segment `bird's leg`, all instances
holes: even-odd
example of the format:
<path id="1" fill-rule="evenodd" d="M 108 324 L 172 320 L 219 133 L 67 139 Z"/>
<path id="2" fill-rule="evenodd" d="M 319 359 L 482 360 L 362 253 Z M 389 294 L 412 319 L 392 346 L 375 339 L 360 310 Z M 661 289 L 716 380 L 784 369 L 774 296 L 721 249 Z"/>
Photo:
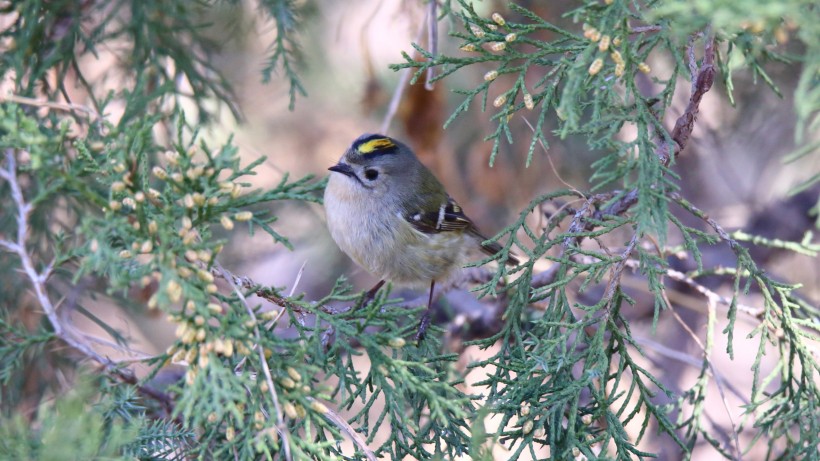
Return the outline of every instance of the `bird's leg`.
<path id="1" fill-rule="evenodd" d="M 424 339 L 427 329 L 431 321 L 432 313 L 432 306 L 433 296 L 435 284 L 435 280 L 432 280 L 430 286 L 427 308 L 423 314 L 421 319 L 415 339 L 419 342 Z"/>
<path id="2" fill-rule="evenodd" d="M 374 298 L 380 288 L 385 284 L 385 280 L 381 280 L 371 288 L 371 289 L 367 291 L 363 297 L 359 302 L 356 307 L 361 307 L 366 305 L 370 303 Z"/>
<path id="3" fill-rule="evenodd" d="M 385 284 L 385 280 L 381 280 L 371 288 L 366 294 L 366 298 L 368 302 L 373 300 L 379 289 Z"/>

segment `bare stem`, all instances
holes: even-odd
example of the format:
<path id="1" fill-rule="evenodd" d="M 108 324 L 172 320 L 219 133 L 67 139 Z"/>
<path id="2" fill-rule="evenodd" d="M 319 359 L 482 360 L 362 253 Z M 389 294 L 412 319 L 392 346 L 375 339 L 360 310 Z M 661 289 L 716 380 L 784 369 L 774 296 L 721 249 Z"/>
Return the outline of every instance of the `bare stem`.
<path id="1" fill-rule="evenodd" d="M 651 32 L 658 32 L 662 30 L 662 27 L 658 25 L 651 25 L 647 26 L 639 26 L 630 28 L 630 34 L 637 34 Z"/>
<path id="2" fill-rule="evenodd" d="M 248 303 L 244 295 L 235 281 L 236 277 L 229 273 L 217 263 L 213 267 L 219 271 L 224 279 L 230 283 L 235 293 L 243 303 L 249 315 L 254 323 L 254 335 L 256 339 L 258 356 L 273 404 L 277 423 L 277 430 L 282 437 L 284 442 L 283 446 L 286 460 L 292 460 L 290 435 L 284 420 L 284 416 L 279 401 L 275 385 L 273 381 L 269 366 L 262 347 L 258 346 L 261 342 L 261 335 L 259 330 L 258 321 L 253 310 Z"/>
<path id="3" fill-rule="evenodd" d="M 160 402 L 170 414 L 173 409 L 173 401 L 167 394 L 144 385 L 140 385 L 131 370 L 122 367 L 116 362 L 98 353 L 85 342 L 73 334 L 71 330 L 66 328 L 61 321 L 56 308 L 49 297 L 46 288 L 46 283 L 53 269 L 53 263 L 48 264 L 41 272 L 37 270 L 31 256 L 26 249 L 29 230 L 29 216 L 33 208 L 31 204 L 26 202 L 22 189 L 18 180 L 15 150 L 8 147 L 5 151 L 6 167 L 0 169 L 0 177 L 8 182 L 12 197 L 17 210 L 17 238 L 14 242 L 0 238 L 0 246 L 8 251 L 17 255 L 20 259 L 23 271 L 32 285 L 36 298 L 53 329 L 56 336 L 86 357 L 98 363 L 108 372 L 128 383 L 136 386 L 137 390 L 143 394 Z"/>
<path id="4" fill-rule="evenodd" d="M 436 56 L 438 53 L 438 27 L 437 0 L 429 0 L 428 7 L 427 21 L 428 37 L 428 45 L 431 55 Z M 430 65 L 427 70 L 425 89 L 432 92 L 434 89 L 434 85 L 433 81 L 436 75 L 435 67 Z"/>
<path id="5" fill-rule="evenodd" d="M 392 97 L 380 129 L 380 133 L 387 134 L 391 123 L 398 109 L 404 92 L 410 80 L 412 69 L 408 67 L 402 70 L 400 78 Z M 415 40 L 416 43 L 420 41 L 425 27 L 425 22 L 422 22 L 417 33 Z"/>
<path id="6" fill-rule="evenodd" d="M 82 105 L 71 103 L 62 103 L 50 101 L 46 101 L 27 97 L 10 94 L 6 95 L 0 95 L 0 102 L 10 102 L 29 106 L 40 107 L 70 112 L 83 112 L 91 116 L 97 120 L 101 119 L 102 117 L 95 109 Z"/>

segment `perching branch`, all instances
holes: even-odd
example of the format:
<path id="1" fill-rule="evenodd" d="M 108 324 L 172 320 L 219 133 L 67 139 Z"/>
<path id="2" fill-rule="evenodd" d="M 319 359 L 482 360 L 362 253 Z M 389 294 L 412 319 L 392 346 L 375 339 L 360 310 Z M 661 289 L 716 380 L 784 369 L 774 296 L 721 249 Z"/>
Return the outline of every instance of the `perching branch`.
<path id="1" fill-rule="evenodd" d="M 246 298 L 239 288 L 255 290 L 255 294 L 284 308 L 301 308 L 286 298 L 276 295 L 270 290 L 260 288 L 249 277 L 238 277 L 227 270 L 217 263 L 212 267 L 212 273 L 227 281 L 231 286 L 234 292 L 243 304 L 254 323 L 253 331 L 257 344 L 253 349 L 257 350 L 258 356 L 274 407 L 277 421 L 277 430 L 284 440 L 285 459 L 292 460 L 290 434 L 284 421 L 284 417 L 276 390 L 272 375 L 262 348 L 258 346 L 261 336 L 256 315 L 248 303 Z M 351 440 L 365 455 L 369 461 L 376 461 L 375 454 L 367 445 L 363 438 L 340 416 L 322 404 L 322 416 L 346 434 Z M 314 398 L 309 401 L 317 402 Z"/>

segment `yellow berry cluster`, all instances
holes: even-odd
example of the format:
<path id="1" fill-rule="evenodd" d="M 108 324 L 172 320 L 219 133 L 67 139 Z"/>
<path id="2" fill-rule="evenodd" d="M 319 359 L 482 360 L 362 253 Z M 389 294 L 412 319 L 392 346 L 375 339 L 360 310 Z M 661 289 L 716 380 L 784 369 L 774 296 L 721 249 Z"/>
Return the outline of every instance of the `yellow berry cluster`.
<path id="1" fill-rule="evenodd" d="M 220 182 L 215 190 L 207 190 L 218 174 L 214 167 L 198 162 L 194 157 L 197 151 L 196 146 L 186 151 L 169 150 L 163 154 L 167 166 L 153 166 L 152 175 L 164 184 L 165 191 L 180 192 L 184 190 L 196 189 L 181 196 L 177 202 L 187 213 L 181 220 L 181 224 L 178 234 L 185 246 L 191 245 L 198 240 L 199 235 L 193 227 L 191 216 L 201 213 L 204 208 L 218 205 L 223 197 L 237 198 L 241 193 L 241 186 L 230 181 Z M 146 186 L 146 181 L 134 180 L 131 172 L 124 162 L 114 160 L 112 167 L 115 176 L 110 184 L 109 201 L 105 208 L 106 212 L 121 216 L 125 215 L 134 231 L 139 231 L 146 225 L 147 239 L 144 231 L 139 233 L 138 240 L 132 241 L 130 247 L 119 251 L 119 256 L 125 260 L 139 256 L 144 264 L 149 262 L 162 236 L 159 236 L 160 224 L 150 216 L 160 215 L 165 216 L 177 214 L 165 212 L 178 205 L 167 200 L 168 194 L 154 188 Z M 248 210 L 220 217 L 220 223 L 227 229 L 232 229 L 234 221 L 248 221 L 254 216 Z M 181 269 L 183 277 L 191 276 Z M 153 207 L 149 212 L 143 207 Z"/>
<path id="2" fill-rule="evenodd" d="M 483 24 L 483 27 L 477 24 L 470 24 L 470 32 L 477 38 L 482 39 L 486 37 L 486 33 L 485 28 L 491 32 L 497 32 L 499 28 L 507 25 L 506 21 L 500 13 L 494 13 L 490 16 L 494 23 L 489 23 Z M 503 40 L 492 41 L 488 43 L 489 50 L 497 52 L 503 51 L 507 48 L 507 44 L 517 41 L 518 35 L 513 32 L 509 32 L 503 36 Z M 459 48 L 466 52 L 474 52 L 479 49 L 474 43 L 466 43 Z"/>
<path id="3" fill-rule="evenodd" d="M 518 35 L 514 32 L 510 32 L 503 36 L 504 41 L 495 41 L 489 43 L 489 49 L 497 52 L 504 51 L 509 43 L 513 43 L 518 39 Z M 483 26 L 493 32 L 499 31 L 498 28 L 507 26 L 507 22 L 501 14 L 496 12 L 491 15 L 492 23 L 487 23 Z M 522 89 L 524 105 L 528 110 L 532 110 L 535 106 L 533 96 L 523 87 Z M 493 101 L 493 106 L 499 108 L 508 103 L 508 91 L 496 97 Z M 471 24 L 470 29 L 473 35 L 477 38 L 484 38 L 486 34 L 485 30 L 480 26 L 476 24 Z M 492 70 L 485 73 L 484 78 L 485 82 L 493 82 L 499 75 L 498 70 Z M 477 47 L 472 42 L 464 45 L 460 48 L 462 51 L 469 52 L 477 51 Z"/>
<path id="4" fill-rule="evenodd" d="M 612 37 L 585 23 L 582 28 L 584 32 L 583 36 L 592 42 L 598 44 L 597 48 L 599 52 L 604 53 L 609 51 L 609 56 L 615 64 L 614 75 L 619 78 L 625 73 L 626 63 L 621 53 L 617 48 L 621 45 L 622 41 L 620 37 Z M 604 67 L 604 57 L 598 57 L 593 60 L 588 69 L 589 75 L 593 76 L 599 73 Z M 648 74 L 651 70 L 649 66 L 644 62 L 640 62 L 637 66 L 640 71 Z"/>
<path id="5" fill-rule="evenodd" d="M 202 214 L 205 208 L 218 205 L 225 198 L 237 199 L 241 193 L 241 186 L 230 181 L 217 182 L 216 177 L 219 173 L 211 166 L 197 161 L 195 147 L 185 151 L 168 151 L 164 153 L 165 167 L 157 165 L 152 168 L 152 175 L 164 185 L 165 194 L 155 189 L 137 190 L 128 172 L 123 171 L 122 180 L 114 181 L 111 186 L 111 200 L 109 208 L 112 212 L 137 210 L 136 215 L 128 218 L 135 230 L 140 230 L 141 222 L 146 225 L 148 240 L 133 242 L 131 248 L 120 251 L 119 257 L 130 258 L 137 254 L 145 255 L 151 252 L 175 234 L 183 247 L 177 251 L 160 253 L 156 255 L 167 266 L 176 271 L 175 275 L 166 275 L 164 285 L 159 275 L 157 280 L 164 288 L 149 299 L 148 308 L 156 308 L 162 295 L 174 305 L 183 299 L 183 288 L 179 281 L 195 277 L 204 284 L 204 291 L 211 295 L 218 291 L 213 276 L 207 269 L 221 250 L 221 245 L 213 246 L 209 249 L 205 243 L 200 242 L 200 235 L 194 225 L 194 219 Z M 251 220 L 253 215 L 249 210 L 220 216 L 220 222 L 225 229 L 232 229 L 235 220 L 241 222 Z M 140 207 L 147 202 L 156 207 L 151 213 L 143 213 Z M 177 192 L 178 201 L 168 200 L 168 192 Z M 173 215 L 178 215 L 180 205 L 184 211 L 182 217 L 174 219 Z M 166 216 L 171 218 L 161 224 L 156 221 Z M 92 242 L 92 247 L 99 248 L 98 242 Z M 181 252 L 185 259 L 179 257 Z"/>
<path id="6" fill-rule="evenodd" d="M 152 171 L 153 175 L 159 180 L 168 182 L 170 187 L 180 190 L 184 180 L 195 181 L 202 177 L 213 178 L 215 173 L 214 169 L 198 163 L 191 157 L 196 150 L 193 149 L 186 153 L 188 157 L 183 165 L 180 161 L 182 156 L 176 151 L 167 151 L 165 156 L 170 172 L 160 166 L 155 166 Z M 229 181 L 218 182 L 218 189 L 210 193 L 207 199 L 203 193 L 199 192 L 186 193 L 178 202 L 187 209 L 193 211 L 208 206 L 215 206 L 219 204 L 221 197 L 228 196 L 234 200 L 241 195 L 242 189 L 240 185 Z M 220 224 L 227 230 L 233 229 L 233 221 L 249 221 L 253 216 L 250 212 L 240 212 L 233 216 L 233 220 L 227 215 L 220 216 Z"/>
<path id="7" fill-rule="evenodd" d="M 170 362 L 175 363 L 184 363 L 189 366 L 185 376 L 186 384 L 191 385 L 200 371 L 208 367 L 211 360 L 218 356 L 229 358 L 237 354 L 241 356 L 247 356 L 251 354 L 250 343 L 225 337 L 208 337 L 214 335 L 213 329 L 208 327 L 206 316 L 198 315 L 192 319 L 182 319 L 172 316 L 177 323 L 176 335 L 179 341 L 166 351 L 171 357 Z"/>

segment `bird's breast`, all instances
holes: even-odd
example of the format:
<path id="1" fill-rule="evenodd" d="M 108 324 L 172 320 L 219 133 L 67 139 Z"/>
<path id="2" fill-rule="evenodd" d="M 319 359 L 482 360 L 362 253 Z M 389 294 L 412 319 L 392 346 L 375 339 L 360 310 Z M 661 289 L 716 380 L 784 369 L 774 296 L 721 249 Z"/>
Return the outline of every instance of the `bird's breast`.
<path id="1" fill-rule="evenodd" d="M 464 244 L 465 236 L 460 232 L 444 232 L 432 234 L 425 234 L 414 229 L 404 218 L 400 209 L 388 202 L 382 203 L 367 190 L 359 186 L 348 178 L 331 176 L 324 197 L 328 225 L 331 235 L 342 251 L 375 277 L 403 284 L 424 285 L 433 280 L 442 280 L 448 278 L 452 272 L 465 263 Z"/>

